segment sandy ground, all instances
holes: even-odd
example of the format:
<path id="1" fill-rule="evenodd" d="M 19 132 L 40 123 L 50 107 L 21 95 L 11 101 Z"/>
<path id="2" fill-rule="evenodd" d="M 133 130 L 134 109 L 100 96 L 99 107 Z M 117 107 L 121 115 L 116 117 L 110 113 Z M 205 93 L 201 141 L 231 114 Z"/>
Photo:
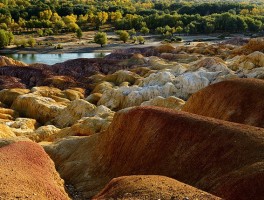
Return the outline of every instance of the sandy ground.
<path id="1" fill-rule="evenodd" d="M 0 49 L 0 53 L 5 54 L 12 53 L 27 54 L 44 53 L 42 54 L 49 53 L 59 54 L 62 53 L 82 53 L 103 52 L 110 52 L 115 49 L 129 48 L 134 47 L 141 47 L 156 46 L 161 45 L 163 40 L 156 35 L 151 35 L 145 36 L 145 45 L 135 44 L 131 42 L 133 41 L 129 41 L 126 43 L 121 42 L 123 41 L 119 41 L 118 37 L 113 33 L 108 33 L 108 44 L 101 48 L 100 45 L 93 43 L 93 37 L 95 32 L 91 31 L 89 32 L 85 32 L 80 40 L 76 38 L 75 34 L 69 34 L 54 36 L 39 37 L 35 37 L 37 43 L 43 43 L 40 45 L 36 45 L 35 47 L 17 48 L 16 46 L 12 45 L 4 49 Z M 197 36 L 180 36 L 183 38 L 183 42 L 179 43 L 172 43 L 173 46 L 183 45 L 185 41 L 191 41 L 195 39 L 212 39 L 212 40 L 216 39 L 216 36 L 195 35 Z M 59 44 L 62 45 L 64 49 L 58 49 L 54 48 Z M 26 36 L 14 36 L 18 40 Z M 192 42 L 191 45 L 195 45 L 197 43 Z"/>

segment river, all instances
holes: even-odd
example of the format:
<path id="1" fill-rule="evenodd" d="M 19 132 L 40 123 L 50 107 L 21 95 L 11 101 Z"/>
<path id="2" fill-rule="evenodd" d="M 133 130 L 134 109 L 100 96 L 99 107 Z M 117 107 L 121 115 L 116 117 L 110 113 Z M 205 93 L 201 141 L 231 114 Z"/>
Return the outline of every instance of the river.
<path id="1" fill-rule="evenodd" d="M 103 57 L 109 54 L 110 53 L 65 53 L 61 54 L 5 54 L 5 56 L 9 57 L 16 60 L 21 61 L 28 64 L 39 63 L 40 63 L 51 65 L 57 63 L 63 62 L 67 60 L 81 58 L 98 58 Z"/>

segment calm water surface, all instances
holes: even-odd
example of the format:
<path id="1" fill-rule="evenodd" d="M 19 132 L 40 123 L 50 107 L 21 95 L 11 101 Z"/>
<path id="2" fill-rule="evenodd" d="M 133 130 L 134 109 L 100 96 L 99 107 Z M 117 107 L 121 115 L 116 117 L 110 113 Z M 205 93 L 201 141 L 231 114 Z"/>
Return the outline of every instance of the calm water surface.
<path id="1" fill-rule="evenodd" d="M 16 60 L 21 61 L 28 64 L 37 63 L 42 63 L 50 65 L 57 63 L 63 62 L 67 60 L 81 58 L 98 58 L 103 57 L 109 54 L 110 53 L 66 53 L 62 54 L 7 54 L 4 56 L 10 57 Z"/>

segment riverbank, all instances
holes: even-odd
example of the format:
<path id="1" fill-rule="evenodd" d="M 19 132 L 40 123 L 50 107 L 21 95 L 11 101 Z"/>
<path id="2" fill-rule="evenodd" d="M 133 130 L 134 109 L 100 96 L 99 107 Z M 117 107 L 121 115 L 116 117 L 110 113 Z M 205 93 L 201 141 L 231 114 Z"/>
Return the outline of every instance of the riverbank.
<path id="1" fill-rule="evenodd" d="M 63 49 L 55 49 L 55 46 L 39 46 L 31 48 L 31 47 L 22 48 L 18 48 L 13 46 L 3 49 L 0 50 L 0 54 L 53 54 L 74 53 L 108 53 L 115 49 L 119 49 L 135 47 L 139 48 L 142 47 L 153 46 L 157 46 L 161 44 L 161 42 L 147 42 L 143 45 L 126 43 L 124 44 L 116 43 L 112 44 L 108 44 L 103 47 L 101 47 L 95 44 L 86 44 L 88 45 L 82 44 L 77 44 L 79 43 L 73 44 L 68 44 L 62 43 Z"/>
<path id="2" fill-rule="evenodd" d="M 0 54 L 52 54 L 75 53 L 108 53 L 116 49 L 130 48 L 134 47 L 141 48 L 139 47 L 157 46 L 163 44 L 163 39 L 161 39 L 159 35 L 152 35 L 144 36 L 145 40 L 145 44 L 144 45 L 132 43 L 132 41 L 128 41 L 127 43 L 124 43 L 118 39 L 118 37 L 112 32 L 108 34 L 108 43 L 104 47 L 100 47 L 100 45 L 93 43 L 93 37 L 95 32 L 92 31 L 83 33 L 83 37 L 80 40 L 76 38 L 75 34 L 69 34 L 53 36 L 39 37 L 36 36 L 35 39 L 37 43 L 35 47 L 31 47 L 19 48 L 14 45 L 8 47 L 0 50 Z M 217 35 L 197 35 L 193 36 L 181 36 L 183 41 L 179 43 L 172 43 L 173 46 L 183 45 L 187 41 L 194 41 L 205 40 L 208 42 L 215 42 L 217 39 Z M 17 40 L 23 39 L 27 39 L 27 36 L 16 36 Z M 191 42 L 191 46 L 197 44 L 197 42 Z M 55 48 L 59 45 L 62 46 L 62 49 Z"/>

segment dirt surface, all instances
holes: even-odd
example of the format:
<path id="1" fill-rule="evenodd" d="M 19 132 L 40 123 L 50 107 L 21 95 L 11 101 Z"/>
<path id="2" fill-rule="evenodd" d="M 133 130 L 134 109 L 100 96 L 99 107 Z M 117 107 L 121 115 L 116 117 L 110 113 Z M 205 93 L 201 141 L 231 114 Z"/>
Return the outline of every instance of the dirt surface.
<path id="1" fill-rule="evenodd" d="M 188 112 L 224 120 L 260 127 L 264 128 L 264 113 L 262 112 L 264 109 L 264 81 L 257 79 L 235 79 L 221 82 L 207 87 L 192 95 L 186 103 L 183 110 Z"/>
<path id="2" fill-rule="evenodd" d="M 17 199 L 26 199 L 39 200 L 43 199 L 52 200 L 65 200 L 69 199 L 67 194 L 64 189 L 63 180 L 59 176 L 55 169 L 54 164 L 48 156 L 40 146 L 32 142 L 20 141 L 0 148 L 0 199 L 6 200 Z"/>
<path id="3" fill-rule="evenodd" d="M 161 44 L 161 40 L 157 40 L 155 36 L 153 38 L 149 37 L 146 37 L 146 41 L 144 45 L 135 44 L 130 41 L 124 43 L 118 39 L 118 37 L 113 33 L 108 33 L 108 44 L 104 45 L 104 48 L 100 47 L 100 45 L 93 42 L 93 38 L 95 34 L 94 30 L 89 32 L 84 32 L 81 39 L 76 38 L 75 34 L 68 34 L 53 36 L 37 37 L 36 35 L 35 38 L 37 43 L 41 44 L 34 47 L 18 48 L 16 46 L 12 45 L 4 49 L 0 50 L 0 53 L 18 53 L 20 54 L 51 53 L 59 54 L 64 53 L 80 53 L 103 52 L 110 52 L 115 49 L 119 49 L 133 47 L 157 46 Z M 63 49 L 54 49 L 58 44 L 62 45 Z M 16 36 L 18 39 L 25 36 Z"/>
<path id="4" fill-rule="evenodd" d="M 45 146 L 45 149 L 54 161 L 62 177 L 69 183 L 73 185 L 87 197 L 94 195 L 100 190 L 113 178 L 130 175 L 143 174 L 149 174 L 164 175 L 229 200 L 238 199 L 252 199 L 259 200 L 263 195 L 263 188 L 262 184 L 264 180 L 263 168 L 264 150 L 264 129 L 224 121 L 183 112 L 179 112 L 167 109 L 151 107 L 137 107 L 117 112 L 108 130 L 104 133 L 92 135 L 87 138 L 66 138 L 51 145 Z"/>
<path id="5" fill-rule="evenodd" d="M 93 43 L 93 38 L 96 32 L 94 31 L 90 31 L 88 32 L 83 32 L 83 36 L 81 39 L 77 39 L 75 34 L 71 33 L 60 35 L 40 37 L 36 35 L 34 37 L 38 43 L 42 45 L 37 45 L 33 48 L 29 47 L 25 48 L 17 48 L 16 46 L 12 45 L 7 48 L 0 50 L 0 53 L 17 53 L 21 54 L 48 53 L 53 53 L 57 54 L 62 53 L 80 53 L 103 52 L 110 52 L 115 49 L 119 49 L 132 48 L 136 47 L 138 48 L 152 46 L 159 46 L 164 40 L 158 36 L 160 35 L 151 35 L 143 36 L 145 39 L 145 45 L 135 44 L 130 40 L 126 43 L 121 42 L 118 37 L 115 33 L 111 32 L 107 32 L 108 38 L 108 43 L 102 48 L 97 44 Z M 200 39 L 212 40 L 212 42 L 219 42 L 217 39 L 217 35 L 206 35 L 184 36 L 182 34 L 183 42 L 179 43 L 173 43 L 174 46 L 183 45 L 185 41 L 202 40 Z M 62 45 L 64 49 L 54 49 L 58 44 Z M 16 39 L 26 38 L 30 36 L 21 36 L 17 35 Z M 200 42 L 191 42 L 191 45 L 195 45 Z"/>
<path id="6" fill-rule="evenodd" d="M 122 200 L 129 199 L 137 200 L 144 199 L 148 200 L 155 199 L 169 199 L 173 200 L 182 199 L 194 200 L 198 199 L 215 200 L 220 200 L 220 198 L 205 192 L 197 189 L 188 185 L 167 177 L 161 176 L 156 176 L 154 175 L 150 176 L 139 175 L 135 176 L 126 176 L 113 179 L 100 193 L 92 198 L 95 200 L 111 199 L 124 199 Z"/>

